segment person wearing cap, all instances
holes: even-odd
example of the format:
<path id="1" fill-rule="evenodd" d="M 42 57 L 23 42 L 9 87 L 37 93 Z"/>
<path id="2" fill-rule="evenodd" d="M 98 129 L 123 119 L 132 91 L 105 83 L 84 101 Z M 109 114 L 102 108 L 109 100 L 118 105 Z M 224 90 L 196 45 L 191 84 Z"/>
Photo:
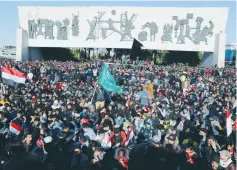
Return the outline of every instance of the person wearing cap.
<path id="1" fill-rule="evenodd" d="M 157 135 L 154 135 L 152 138 L 151 143 L 154 147 L 159 148 L 157 147 L 161 147 L 161 142 L 160 144 L 161 136 Z"/>
<path id="2" fill-rule="evenodd" d="M 218 154 L 216 154 L 212 157 L 211 162 L 211 170 L 222 170 L 222 167 L 220 165 L 220 155 Z"/>
<path id="3" fill-rule="evenodd" d="M 176 135 L 178 137 L 178 133 L 176 128 L 172 126 L 170 127 L 169 127 L 166 133 L 164 139 L 164 143 L 163 144 L 164 146 L 166 142 L 167 144 L 167 142 L 168 138 L 167 140 L 168 136 L 172 135 Z M 176 139 L 178 140 L 178 138 Z"/>
<path id="4" fill-rule="evenodd" d="M 170 146 L 171 147 L 170 150 L 171 148 L 174 152 L 179 153 L 181 152 L 181 147 L 179 145 L 179 141 L 176 135 L 170 134 L 172 135 L 169 135 L 166 139 L 168 140 L 163 144 L 163 148 L 164 146 L 165 148 Z"/>
<path id="5" fill-rule="evenodd" d="M 115 147 L 124 146 L 127 138 L 126 133 L 124 131 L 120 131 L 120 127 L 117 125 L 115 125 L 113 131 L 109 137 L 109 138 L 107 143 L 111 142 L 113 147 Z"/>
<path id="6" fill-rule="evenodd" d="M 220 166 L 226 170 L 236 170 L 236 166 L 234 162 L 232 161 L 231 157 L 230 152 L 226 150 L 222 150 L 221 152 L 220 150 Z"/>

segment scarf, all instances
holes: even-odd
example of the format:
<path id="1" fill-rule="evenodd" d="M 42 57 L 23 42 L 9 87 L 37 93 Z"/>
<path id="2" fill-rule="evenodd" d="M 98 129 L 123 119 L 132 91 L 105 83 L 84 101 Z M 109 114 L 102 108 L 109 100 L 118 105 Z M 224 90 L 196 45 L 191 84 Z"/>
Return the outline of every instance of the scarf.
<path id="1" fill-rule="evenodd" d="M 225 162 L 221 159 L 220 158 L 220 163 L 221 167 L 226 168 L 228 167 L 231 162 L 232 164 L 232 160 L 230 158 Z"/>

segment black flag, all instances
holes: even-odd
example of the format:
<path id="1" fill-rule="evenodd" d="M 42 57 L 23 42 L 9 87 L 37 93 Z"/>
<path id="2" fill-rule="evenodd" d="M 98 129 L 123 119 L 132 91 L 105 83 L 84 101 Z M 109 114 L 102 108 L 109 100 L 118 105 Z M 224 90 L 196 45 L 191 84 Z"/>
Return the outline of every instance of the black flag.
<path id="1" fill-rule="evenodd" d="M 141 47 L 143 47 L 143 45 L 138 41 L 134 38 L 133 45 L 132 46 L 130 59 L 132 60 L 136 60 L 136 57 L 140 56 L 142 51 L 141 52 Z"/>

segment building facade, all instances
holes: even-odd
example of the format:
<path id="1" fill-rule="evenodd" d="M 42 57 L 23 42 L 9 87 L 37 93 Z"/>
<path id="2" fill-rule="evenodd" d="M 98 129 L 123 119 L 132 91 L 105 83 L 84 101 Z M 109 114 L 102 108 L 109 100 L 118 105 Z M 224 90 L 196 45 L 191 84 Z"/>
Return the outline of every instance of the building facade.
<path id="1" fill-rule="evenodd" d="M 134 38 L 142 43 L 144 49 L 169 50 L 194 51 L 200 51 L 205 52 L 207 57 L 202 64 L 204 66 L 212 66 L 217 64 L 220 68 L 224 66 L 225 46 L 225 28 L 228 16 L 228 8 L 171 8 L 149 7 L 18 7 L 20 29 L 17 29 L 17 60 L 39 60 L 41 56 L 36 48 L 41 47 L 63 47 L 70 48 L 74 47 L 81 48 L 131 48 Z"/>
<path id="2" fill-rule="evenodd" d="M 15 59 L 16 57 L 16 46 L 5 45 L 1 47 L 0 48 L 0 57 L 3 58 Z"/>

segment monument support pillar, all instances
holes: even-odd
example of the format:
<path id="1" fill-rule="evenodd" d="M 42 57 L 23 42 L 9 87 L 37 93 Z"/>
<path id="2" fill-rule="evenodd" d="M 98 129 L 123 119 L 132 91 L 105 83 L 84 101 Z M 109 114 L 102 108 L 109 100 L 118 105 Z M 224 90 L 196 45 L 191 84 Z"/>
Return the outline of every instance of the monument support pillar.
<path id="1" fill-rule="evenodd" d="M 223 68 L 225 65 L 225 55 L 226 37 L 226 33 L 221 32 L 215 35 L 215 37 L 214 49 L 213 53 L 209 52 L 204 52 L 203 61 L 202 59 L 201 66 L 206 67 L 210 67 L 217 66 L 219 68 Z"/>
<path id="2" fill-rule="evenodd" d="M 20 61 L 29 60 L 29 49 L 28 44 L 29 46 L 28 39 L 28 35 L 27 31 L 26 31 L 21 28 L 20 28 L 16 30 L 16 61 Z"/>

